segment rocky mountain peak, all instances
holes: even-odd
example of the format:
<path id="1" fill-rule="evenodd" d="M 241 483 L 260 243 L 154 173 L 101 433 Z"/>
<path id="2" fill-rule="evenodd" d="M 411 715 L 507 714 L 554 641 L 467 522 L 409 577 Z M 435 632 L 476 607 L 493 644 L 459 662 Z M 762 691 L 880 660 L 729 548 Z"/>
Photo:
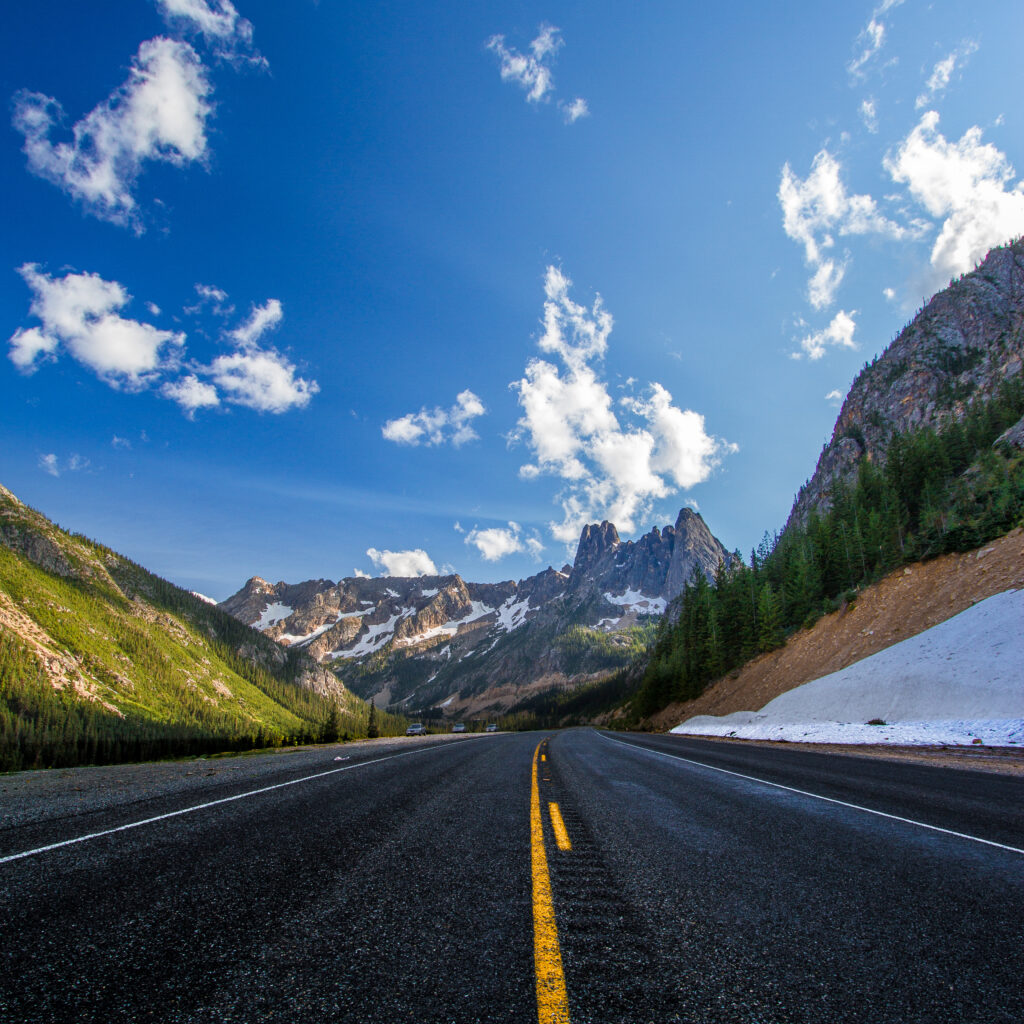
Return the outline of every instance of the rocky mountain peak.
<path id="1" fill-rule="evenodd" d="M 610 550 L 614 549 L 621 543 L 616 527 L 608 521 L 604 521 L 600 524 L 587 524 L 582 531 L 572 569 L 573 575 L 586 573 L 590 569 Z"/>
<path id="2" fill-rule="evenodd" d="M 922 427 L 940 428 L 946 423 L 964 418 L 972 400 L 992 398 L 1004 380 L 1019 375 L 1024 367 L 1024 238 L 992 250 L 978 267 L 933 296 L 876 360 L 866 364 L 853 383 L 841 409 L 830 440 L 822 452 L 813 476 L 799 491 L 787 524 L 804 524 L 812 511 L 828 511 L 836 481 L 853 482 L 862 456 L 881 463 L 892 437 Z"/>

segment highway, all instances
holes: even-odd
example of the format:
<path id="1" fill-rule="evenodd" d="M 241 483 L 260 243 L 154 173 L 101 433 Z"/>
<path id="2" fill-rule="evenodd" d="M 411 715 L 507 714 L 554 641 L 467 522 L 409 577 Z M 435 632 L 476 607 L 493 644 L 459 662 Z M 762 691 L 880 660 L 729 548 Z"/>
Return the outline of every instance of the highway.
<path id="1" fill-rule="evenodd" d="M 0 1022 L 454 1022 L 700 1022 L 762 1024 L 889 1022 L 1018 1024 L 1024 1017 L 1024 778 L 775 748 L 581 730 L 355 744 L 220 763 L 90 769 L 0 778 Z"/>

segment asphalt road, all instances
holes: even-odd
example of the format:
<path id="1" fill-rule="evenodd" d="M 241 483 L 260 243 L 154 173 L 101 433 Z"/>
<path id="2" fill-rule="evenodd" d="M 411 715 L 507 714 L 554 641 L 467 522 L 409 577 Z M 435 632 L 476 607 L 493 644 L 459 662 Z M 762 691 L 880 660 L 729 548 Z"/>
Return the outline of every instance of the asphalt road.
<path id="1" fill-rule="evenodd" d="M 564 733 L 475 736 L 439 745 L 415 741 L 326 749 L 288 757 L 242 759 L 238 772 L 198 773 L 179 766 L 156 769 L 102 769 L 50 775 L 43 804 L 30 800 L 43 781 L 15 777 L 0 795 L 0 1021 L 377 1022 L 537 1021 L 535 919 L 547 900 L 570 1021 L 617 1022 L 974 1022 L 1020 1024 L 1024 1012 L 1024 779 L 966 771 L 664 737 L 617 736 L 575 729 Z M 557 803 L 572 849 L 560 850 L 549 804 Z M 534 752 L 545 739 L 537 765 L 537 795 L 530 799 Z M 549 893 L 537 880 L 543 862 Z"/>

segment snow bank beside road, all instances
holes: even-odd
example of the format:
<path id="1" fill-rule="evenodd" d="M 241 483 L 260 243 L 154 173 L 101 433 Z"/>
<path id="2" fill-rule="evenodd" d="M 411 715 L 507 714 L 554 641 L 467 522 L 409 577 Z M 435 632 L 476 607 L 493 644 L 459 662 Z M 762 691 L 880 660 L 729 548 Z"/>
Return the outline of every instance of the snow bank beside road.
<path id="1" fill-rule="evenodd" d="M 738 712 L 724 716 L 696 716 L 671 730 L 679 734 L 830 743 L 971 744 L 976 738 L 989 745 L 1024 745 L 1024 591 L 1011 590 L 988 598 L 947 621 L 832 674 L 797 687 L 772 700 L 758 712 Z M 879 720 L 885 725 L 868 725 Z"/>

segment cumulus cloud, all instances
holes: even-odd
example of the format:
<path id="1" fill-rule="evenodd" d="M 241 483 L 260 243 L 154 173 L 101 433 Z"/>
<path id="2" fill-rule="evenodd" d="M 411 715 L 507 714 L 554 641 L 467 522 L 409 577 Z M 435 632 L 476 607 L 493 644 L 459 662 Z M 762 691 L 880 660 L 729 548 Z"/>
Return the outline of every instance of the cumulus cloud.
<path id="1" fill-rule="evenodd" d="M 841 404 L 843 397 L 842 393 L 838 389 L 834 389 L 824 396 L 826 401 L 835 406 L 839 406 Z"/>
<path id="2" fill-rule="evenodd" d="M 156 0 L 157 6 L 164 18 L 171 26 L 201 35 L 217 56 L 232 61 L 244 60 L 249 63 L 267 67 L 266 59 L 253 49 L 253 26 L 248 20 L 241 18 L 230 0 Z"/>
<path id="3" fill-rule="evenodd" d="M 160 37 L 142 43 L 132 63 L 128 80 L 71 128 L 72 141 L 54 144 L 50 136 L 64 120 L 64 112 L 56 99 L 37 92 L 20 91 L 15 97 L 13 125 L 25 138 L 24 150 L 31 172 L 63 189 L 96 217 L 142 229 L 133 192 L 145 162 L 166 162 L 178 167 L 203 160 L 207 151 L 206 122 L 212 109 L 208 99 L 211 89 L 198 54 L 188 43 Z"/>
<path id="4" fill-rule="evenodd" d="M 927 106 L 931 103 L 946 90 L 958 65 L 962 65 L 978 48 L 978 44 L 974 41 L 968 40 L 942 60 L 936 63 L 923 91 L 917 98 L 915 102 L 915 108 L 920 109 Z"/>
<path id="5" fill-rule="evenodd" d="M 792 353 L 792 358 L 801 359 L 805 355 L 813 361 L 821 359 L 825 354 L 828 347 L 857 349 L 854 339 L 856 310 L 849 313 L 840 310 L 826 327 L 819 331 L 809 334 L 800 340 L 801 351 Z"/>
<path id="6" fill-rule="evenodd" d="M 480 399 L 471 391 L 467 389 L 458 394 L 454 405 L 447 409 L 437 407 L 430 409 L 425 407 L 416 413 L 411 413 L 396 419 L 387 421 L 382 428 L 384 438 L 393 442 L 412 445 L 439 445 L 449 441 L 457 447 L 478 437 L 471 424 L 472 420 L 484 414 L 486 410 Z"/>
<path id="7" fill-rule="evenodd" d="M 588 521 L 609 519 L 625 532 L 632 532 L 655 500 L 703 481 L 734 446 L 706 434 L 703 415 L 674 407 L 668 390 L 654 382 L 643 397 L 626 396 L 617 402 L 624 421 L 616 413 L 607 382 L 600 378 L 592 364 L 604 355 L 613 320 L 598 296 L 589 310 L 570 299 L 571 282 L 557 267 L 548 267 L 545 281 L 544 332 L 537 345 L 543 352 L 555 354 L 564 366 L 536 357 L 528 363 L 524 378 L 512 384 L 523 412 L 511 439 L 526 443 L 534 459 L 520 468 L 520 475 L 529 480 L 545 474 L 560 477 L 565 483 L 559 498 L 564 516 L 560 523 L 551 523 L 553 536 L 571 544 Z"/>
<path id="8" fill-rule="evenodd" d="M 216 387 L 208 383 L 200 381 L 194 374 L 190 374 L 178 380 L 165 382 L 161 389 L 161 394 L 165 397 L 176 402 L 190 419 L 194 418 L 195 412 L 201 409 L 218 406 L 220 401 Z"/>
<path id="9" fill-rule="evenodd" d="M 296 366 L 276 350 L 248 349 L 220 356 L 204 369 L 224 395 L 227 402 L 263 412 L 282 413 L 293 408 L 304 408 L 319 390 L 318 382 L 296 376 Z"/>
<path id="10" fill-rule="evenodd" d="M 55 477 L 59 477 L 60 473 L 58 463 L 58 456 L 54 453 L 41 455 L 39 459 L 39 467 L 45 472 Z"/>
<path id="11" fill-rule="evenodd" d="M 778 198 L 783 214 L 783 227 L 787 235 L 804 246 L 805 260 L 813 272 L 808 287 L 808 298 L 814 309 L 824 309 L 832 304 L 846 271 L 846 258 L 839 260 L 830 255 L 835 245 L 835 236 L 878 234 L 895 239 L 920 236 L 922 224 L 901 225 L 883 216 L 872 196 L 849 194 L 841 177 L 841 164 L 828 150 L 823 149 L 815 156 L 809 176 L 800 180 L 788 163 L 784 165 L 778 191 Z"/>
<path id="12" fill-rule="evenodd" d="M 177 364 L 185 334 L 158 329 L 147 323 L 123 317 L 119 313 L 132 299 L 121 284 L 87 273 L 70 273 L 56 279 L 40 271 L 37 264 L 25 264 L 18 270 L 34 294 L 29 312 L 41 321 L 41 326 L 17 331 L 10 340 L 9 358 L 22 372 L 32 373 L 41 361 L 55 359 L 61 347 L 112 386 L 136 390 L 153 381 L 158 374 Z"/>
<path id="13" fill-rule="evenodd" d="M 509 555 L 526 551 L 535 559 L 539 557 L 540 552 L 544 550 L 543 544 L 536 532 L 530 536 L 524 536 L 521 526 L 515 522 L 509 520 L 508 527 L 494 527 L 483 529 L 475 528 L 465 535 L 465 543 L 476 547 L 485 561 L 495 562 Z"/>
<path id="14" fill-rule="evenodd" d="M 971 269 L 991 247 L 1024 233 L 1024 181 L 1013 182 L 1016 173 L 1004 153 L 990 143 L 983 143 L 981 127 L 971 127 L 958 141 L 950 142 L 939 132 L 939 114 L 929 110 L 904 140 L 885 159 L 884 164 L 894 181 L 906 185 L 912 196 L 935 218 L 943 221 L 931 252 L 932 285 L 939 287 L 948 279 Z"/>
<path id="15" fill-rule="evenodd" d="M 384 576 L 407 577 L 414 577 L 428 575 L 437 575 L 438 571 L 434 563 L 424 550 L 416 549 L 401 551 L 379 550 L 371 548 L 367 550 L 367 555 Z"/>
<path id="16" fill-rule="evenodd" d="M 264 333 L 280 323 L 284 312 L 275 298 L 256 308 L 245 322 L 223 336 L 235 345 L 235 351 L 217 356 L 207 365 L 190 361 L 185 375 L 173 380 L 171 376 L 182 369 L 186 334 L 158 329 L 154 325 L 120 315 L 132 298 L 119 282 L 103 280 L 98 274 L 69 272 L 59 279 L 51 277 L 34 264 L 25 264 L 18 270 L 34 294 L 29 313 L 39 319 L 41 325 L 17 330 L 9 340 L 9 358 L 22 372 L 33 373 L 42 362 L 55 360 L 62 349 L 113 387 L 136 391 L 157 385 L 162 396 L 176 402 L 190 419 L 200 410 L 225 403 L 276 414 L 306 405 L 319 390 L 318 382 L 297 376 L 297 367 L 279 351 L 256 344 Z"/>
<path id="17" fill-rule="evenodd" d="M 549 102 L 554 87 L 551 65 L 555 56 L 563 45 L 559 28 L 545 23 L 540 26 L 538 35 L 530 44 L 530 52 L 526 54 L 506 45 L 504 35 L 494 35 L 486 43 L 487 49 L 496 54 L 500 61 L 501 80 L 514 83 L 525 91 L 527 103 Z M 578 97 L 570 102 L 562 101 L 557 105 L 568 125 L 590 114 L 588 106 L 583 98 Z"/>

